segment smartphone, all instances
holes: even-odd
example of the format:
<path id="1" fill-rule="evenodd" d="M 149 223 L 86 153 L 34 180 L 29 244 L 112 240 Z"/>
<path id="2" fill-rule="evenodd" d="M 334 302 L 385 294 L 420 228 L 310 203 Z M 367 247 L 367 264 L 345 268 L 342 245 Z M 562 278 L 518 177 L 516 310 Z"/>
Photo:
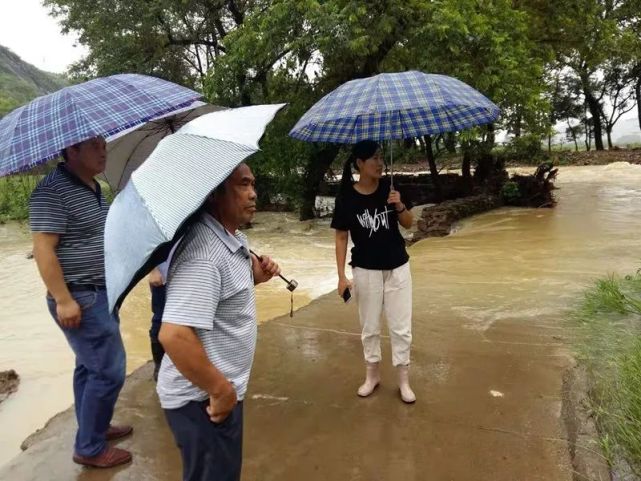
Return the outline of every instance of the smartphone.
<path id="1" fill-rule="evenodd" d="M 351 299 L 351 292 L 349 288 L 346 288 L 343 293 L 342 296 L 343 299 L 345 303 L 349 302 Z"/>

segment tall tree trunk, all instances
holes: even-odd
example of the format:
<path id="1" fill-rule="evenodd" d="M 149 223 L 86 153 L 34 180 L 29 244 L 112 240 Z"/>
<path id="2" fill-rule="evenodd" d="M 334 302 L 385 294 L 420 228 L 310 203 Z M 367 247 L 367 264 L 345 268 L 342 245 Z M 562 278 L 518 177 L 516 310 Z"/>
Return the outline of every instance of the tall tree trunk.
<path id="1" fill-rule="evenodd" d="M 495 143 L 495 130 L 494 125 L 495 124 L 491 123 L 486 125 L 486 132 L 487 130 L 486 137 L 484 143 L 484 147 L 486 152 L 490 152 L 493 148 Z"/>
<path id="2" fill-rule="evenodd" d="M 471 152 L 467 149 L 463 148 L 462 171 L 462 175 L 464 182 L 465 188 L 468 194 L 472 192 L 473 188 L 473 185 L 471 173 Z"/>
<path id="3" fill-rule="evenodd" d="M 522 116 L 520 111 L 520 109 L 516 115 L 516 118 L 514 126 L 514 137 L 518 139 L 521 135 L 521 130 Z"/>
<path id="4" fill-rule="evenodd" d="M 641 77 L 639 77 L 635 85 L 635 90 L 637 105 L 637 110 L 639 127 L 641 130 Z"/>
<path id="5" fill-rule="evenodd" d="M 592 92 L 588 87 L 584 87 L 584 93 L 590 114 L 592 115 L 594 138 L 596 150 L 604 150 L 602 135 L 601 110 L 598 100 L 594 96 Z"/>
<path id="6" fill-rule="evenodd" d="M 606 131 L 608 147 L 609 150 L 613 149 L 612 139 L 611 135 L 612 131 L 612 127 L 613 126 L 609 125 L 607 126 L 606 127 Z"/>
<path id="7" fill-rule="evenodd" d="M 586 149 L 586 151 L 590 151 L 591 149 L 591 141 L 590 143 L 591 136 L 591 132 L 590 127 L 588 121 L 587 117 L 584 125 L 585 127 L 585 136 L 584 141 Z"/>
<path id="8" fill-rule="evenodd" d="M 430 135 L 425 135 L 424 137 L 426 154 L 430 172 L 431 179 L 434 187 L 434 190 L 437 202 L 443 202 L 443 193 L 438 171 L 436 164 L 432 146 L 432 139 Z"/>
<path id="9" fill-rule="evenodd" d="M 315 202 L 320 183 L 323 179 L 326 173 L 339 151 L 339 146 L 334 144 L 330 144 L 325 147 L 316 149 L 309 159 L 304 180 L 302 196 L 302 203 L 299 216 L 300 220 L 307 220 L 315 217 Z"/>
<path id="10" fill-rule="evenodd" d="M 452 154 L 456 154 L 456 133 L 452 132 L 448 132 L 444 134 L 444 143 L 448 153 Z"/>

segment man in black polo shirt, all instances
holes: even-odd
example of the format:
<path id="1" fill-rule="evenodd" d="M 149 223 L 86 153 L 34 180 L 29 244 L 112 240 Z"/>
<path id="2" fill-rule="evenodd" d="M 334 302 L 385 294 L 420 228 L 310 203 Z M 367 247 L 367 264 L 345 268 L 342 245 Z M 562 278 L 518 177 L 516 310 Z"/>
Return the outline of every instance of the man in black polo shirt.
<path id="1" fill-rule="evenodd" d="M 73 459 L 76 463 L 96 467 L 110 467 L 129 462 L 132 456 L 128 451 L 108 446 L 107 440 L 120 438 L 132 432 L 131 426 L 111 426 L 111 421 L 116 401 L 125 379 L 125 352 L 119 328 L 119 319 L 109 312 L 105 287 L 104 258 L 104 229 L 108 207 L 95 176 L 104 171 L 106 162 L 105 140 L 100 136 L 63 149 L 65 161 L 41 181 L 32 194 L 30 202 L 30 226 L 33 234 L 34 256 L 41 276 L 48 290 L 47 300 L 50 313 L 62 330 L 76 357 L 73 385 L 78 428 Z"/>

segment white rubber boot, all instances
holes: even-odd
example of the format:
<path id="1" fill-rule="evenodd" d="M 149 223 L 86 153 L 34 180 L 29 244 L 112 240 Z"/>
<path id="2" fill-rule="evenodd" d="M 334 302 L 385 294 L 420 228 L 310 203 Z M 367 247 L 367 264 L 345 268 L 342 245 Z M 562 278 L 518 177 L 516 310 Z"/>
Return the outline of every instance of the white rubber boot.
<path id="1" fill-rule="evenodd" d="M 366 378 L 364 383 L 359 387 L 358 392 L 358 396 L 362 397 L 366 397 L 371 395 L 380 382 L 379 363 L 374 363 L 366 362 Z"/>
<path id="2" fill-rule="evenodd" d="M 409 365 L 404 366 L 397 366 L 398 378 L 398 382 L 401 398 L 405 403 L 413 403 L 416 401 L 416 397 L 414 393 L 409 384 Z"/>

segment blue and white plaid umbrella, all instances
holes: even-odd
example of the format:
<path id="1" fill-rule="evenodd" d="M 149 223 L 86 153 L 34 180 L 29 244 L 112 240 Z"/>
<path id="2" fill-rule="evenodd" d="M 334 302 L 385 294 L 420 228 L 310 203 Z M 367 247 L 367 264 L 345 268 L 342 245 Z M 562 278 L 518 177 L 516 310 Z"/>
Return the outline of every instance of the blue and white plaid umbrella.
<path id="1" fill-rule="evenodd" d="M 386 73 L 345 83 L 321 99 L 305 113 L 290 132 L 290 136 L 303 141 L 353 144 L 363 140 L 373 140 L 377 141 L 407 138 L 463 130 L 474 126 L 494 122 L 501 112 L 497 106 L 476 90 L 457 79 L 445 75 L 427 74 L 415 70 L 398 73 Z"/>
<path id="2" fill-rule="evenodd" d="M 188 106 L 202 96 L 197 92 L 161 79 L 137 74 L 121 74 L 108 77 L 95 79 L 84 83 L 64 88 L 51 94 L 40 97 L 13 111 L 0 120 L 0 177 L 21 172 L 59 156 L 61 149 L 96 136 L 108 137 L 119 132 L 144 123 L 157 116 Z"/>
<path id="3" fill-rule="evenodd" d="M 109 211 L 105 228 L 105 259 L 106 285 L 110 310 L 119 306 L 131 288 L 154 267 L 165 260 L 173 243 L 179 238 L 188 218 L 201 206 L 209 194 L 246 158 L 259 150 L 258 143 L 267 125 L 285 104 L 273 104 L 223 110 L 203 115 L 188 123 L 175 133 L 162 139 L 148 158 L 132 175 L 122 192 L 117 195 Z"/>

